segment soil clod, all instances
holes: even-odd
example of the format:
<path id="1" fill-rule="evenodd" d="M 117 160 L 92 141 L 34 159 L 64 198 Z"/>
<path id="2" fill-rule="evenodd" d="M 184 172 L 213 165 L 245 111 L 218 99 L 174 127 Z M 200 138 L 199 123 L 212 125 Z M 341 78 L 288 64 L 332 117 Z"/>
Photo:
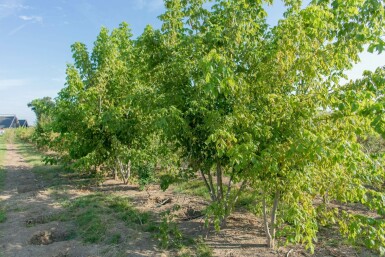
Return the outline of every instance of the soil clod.
<path id="1" fill-rule="evenodd" d="M 59 231 L 56 229 L 50 229 L 52 230 L 47 231 L 49 230 L 40 231 L 34 234 L 31 238 L 29 242 L 30 244 L 35 245 L 48 245 L 53 243 L 56 242 L 64 241 L 68 236 L 68 233 L 67 233 L 63 231 Z"/>

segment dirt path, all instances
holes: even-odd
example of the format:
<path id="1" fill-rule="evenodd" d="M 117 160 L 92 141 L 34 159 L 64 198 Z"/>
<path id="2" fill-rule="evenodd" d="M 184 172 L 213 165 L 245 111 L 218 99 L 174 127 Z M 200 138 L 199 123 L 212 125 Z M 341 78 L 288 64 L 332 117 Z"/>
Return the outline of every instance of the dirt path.
<path id="1" fill-rule="evenodd" d="M 17 146 L 13 144 L 8 144 L 5 162 L 5 167 L 7 174 L 4 190 L 0 194 L 0 198 L 5 206 L 7 214 L 7 220 L 0 224 L 0 257 L 45 257 L 74 256 L 98 256 L 100 248 L 92 246 L 84 246 L 79 242 L 72 240 L 63 241 L 66 234 L 66 228 L 59 222 L 38 222 L 39 219 L 43 219 L 49 217 L 53 213 L 59 211 L 53 200 L 46 194 L 41 183 L 36 178 L 31 170 L 31 166 L 25 161 L 18 151 Z M 38 223 L 43 224 L 31 224 L 31 222 Z M 40 245 L 40 243 L 45 243 L 48 245 Z"/>

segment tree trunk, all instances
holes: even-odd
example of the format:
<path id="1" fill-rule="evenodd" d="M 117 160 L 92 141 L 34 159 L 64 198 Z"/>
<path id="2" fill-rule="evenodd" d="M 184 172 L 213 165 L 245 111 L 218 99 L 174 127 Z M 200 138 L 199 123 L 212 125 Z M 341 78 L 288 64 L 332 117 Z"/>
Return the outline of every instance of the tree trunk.
<path id="1" fill-rule="evenodd" d="M 273 206 L 272 207 L 270 215 L 270 224 L 269 224 L 267 207 L 266 200 L 266 195 L 264 192 L 263 197 L 263 213 L 265 232 L 266 232 L 267 244 L 269 248 L 275 248 L 275 244 L 276 224 L 276 214 L 278 207 L 280 192 L 277 190 L 275 193 Z"/>
<path id="2" fill-rule="evenodd" d="M 275 243 L 276 225 L 276 211 L 277 211 L 280 194 L 281 193 L 277 190 L 275 194 L 274 202 L 273 207 L 271 214 L 271 228 L 270 226 L 271 231 L 270 233 L 272 237 L 271 244 L 270 243 L 270 248 L 274 248 L 275 247 Z"/>
<path id="3" fill-rule="evenodd" d="M 267 211 L 266 200 L 266 196 L 264 193 L 263 198 L 263 211 L 264 225 L 267 241 L 267 246 L 270 248 L 272 248 L 272 235 L 270 233 L 269 222 L 267 216 L 268 218 Z"/>
<path id="4" fill-rule="evenodd" d="M 213 188 L 212 188 L 207 180 L 207 179 L 203 171 L 201 169 L 199 170 L 202 177 L 208 190 L 212 201 L 215 201 L 216 200 L 214 190 L 213 192 Z"/>
<path id="5" fill-rule="evenodd" d="M 131 173 L 131 161 L 129 161 L 127 165 L 124 165 L 122 161 L 118 159 L 116 160 L 117 166 L 122 177 L 123 181 L 124 184 L 128 184 L 128 181 L 130 177 Z"/>
<path id="6" fill-rule="evenodd" d="M 217 197 L 218 201 L 222 201 L 223 199 L 223 193 L 222 176 L 222 167 L 219 161 L 217 163 L 216 175 L 217 179 Z"/>
<path id="7" fill-rule="evenodd" d="M 116 166 L 113 170 L 113 174 L 114 180 L 118 180 L 118 172 Z"/>
<path id="8" fill-rule="evenodd" d="M 215 191 L 215 187 L 214 187 L 212 175 L 210 170 L 209 169 L 208 175 L 208 179 L 211 190 L 214 197 L 214 200 L 212 201 L 217 201 L 218 197 L 218 196 Z"/>

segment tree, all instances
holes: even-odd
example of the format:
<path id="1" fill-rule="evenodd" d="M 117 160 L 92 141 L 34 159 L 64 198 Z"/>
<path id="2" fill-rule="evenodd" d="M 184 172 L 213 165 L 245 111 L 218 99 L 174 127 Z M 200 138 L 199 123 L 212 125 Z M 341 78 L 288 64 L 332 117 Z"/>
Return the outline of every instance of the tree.
<path id="1" fill-rule="evenodd" d="M 40 99 L 35 99 L 29 103 L 28 102 L 28 107 L 32 109 L 35 113 L 37 120 L 36 127 L 34 131 L 33 140 L 38 147 L 42 148 L 46 147 L 51 137 L 51 127 L 50 127 L 53 117 L 53 111 L 55 107 L 55 102 L 49 97 L 45 97 Z"/>
<path id="2" fill-rule="evenodd" d="M 95 43 L 91 54 L 89 54 L 85 45 L 81 43 L 75 43 L 72 47 L 75 64 L 67 67 L 67 87 L 60 92 L 57 100 L 56 129 L 60 134 L 59 141 L 63 151 L 69 154 L 70 160 L 77 160 L 77 164 L 83 165 L 87 168 L 92 166 L 99 167 L 106 163 L 113 165 L 112 169 L 120 172 L 126 184 L 131 167 L 132 150 L 137 150 L 143 145 L 145 138 L 146 117 L 140 107 L 140 95 L 144 89 L 137 78 L 134 48 L 131 33 L 126 23 L 122 23 L 118 29 L 114 29 L 111 34 L 106 28 L 102 29 Z"/>
<path id="3" fill-rule="evenodd" d="M 247 189 L 259 195 L 268 246 L 275 247 L 275 239 L 282 234 L 289 243 L 302 243 L 313 252 L 319 226 L 334 223 L 339 225 L 342 233 L 355 240 L 362 229 L 367 240 L 367 246 L 384 254 L 384 192 L 380 190 L 384 177 L 382 156 L 369 154 L 361 142 L 369 134 L 384 134 L 384 70 L 379 68 L 375 73 L 366 73 L 363 80 L 342 84 L 343 73 L 359 60 L 359 54 L 367 45 L 370 51 L 382 51 L 384 46 L 385 22 L 384 1 L 372 0 L 313 0 L 306 6 L 299 0 L 286 0 L 287 11 L 275 27 L 268 27 L 265 6 L 273 1 L 236 0 L 165 0 L 166 12 L 159 17 L 163 23 L 161 31 L 149 27 L 134 41 L 127 25 L 123 24 L 111 33 L 106 29 L 102 29 L 90 54 L 84 44 L 75 43 L 72 47 L 75 64 L 68 66 L 66 87 L 60 92 L 54 109 L 52 127 L 59 135 L 52 143 L 55 149 L 84 167 L 109 165 L 127 181 L 133 169 L 139 173 L 155 168 L 162 156 L 174 152 L 173 158 L 181 153 L 181 163 L 190 166 L 192 175 L 199 174 L 211 197 L 211 203 L 206 213 L 217 229 L 226 222 L 242 192 Z M 352 215 L 330 206 L 331 200 L 341 204 L 359 202 L 381 215 L 380 220 Z M 183 174 L 190 169 L 180 169 Z"/>
<path id="4" fill-rule="evenodd" d="M 210 193 L 213 204 L 213 213 L 221 221 L 225 220 L 237 199 L 238 194 L 246 185 L 261 193 L 266 232 L 269 246 L 273 248 L 277 227 L 281 228 L 288 241 L 305 243 L 312 251 L 319 223 L 318 217 L 329 211 L 314 204 L 316 198 L 321 197 L 346 202 L 364 200 L 368 192 L 364 186 L 381 178 L 380 167 L 375 160 L 367 156 L 358 142 L 358 136 L 371 131 L 371 117 L 342 111 L 344 101 L 339 80 L 344 77 L 343 72 L 359 60 L 358 55 L 368 43 L 371 49 L 382 50 L 384 43 L 381 38 L 384 33 L 384 3 L 380 1 L 313 1 L 302 9 L 302 1 L 284 1 L 288 7 L 283 19 L 273 28 L 268 27 L 262 1 L 215 1 L 210 8 L 204 8 L 204 1 L 188 1 L 170 0 L 165 2 L 167 11 L 162 15 L 165 44 L 163 53 L 168 57 L 153 70 L 159 77 L 158 83 L 160 92 L 167 100 L 165 119 L 172 136 L 180 145 L 194 170 L 200 173 Z M 223 172 L 229 177 L 228 190 L 224 190 Z M 236 183 L 235 189 L 238 193 L 232 194 L 232 182 Z"/>

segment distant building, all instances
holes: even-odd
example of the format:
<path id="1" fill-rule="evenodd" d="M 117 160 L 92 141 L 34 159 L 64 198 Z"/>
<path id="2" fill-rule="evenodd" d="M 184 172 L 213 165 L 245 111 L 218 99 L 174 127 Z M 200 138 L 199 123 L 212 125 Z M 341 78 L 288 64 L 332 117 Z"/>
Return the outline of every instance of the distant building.
<path id="1" fill-rule="evenodd" d="M 14 115 L 0 115 L 0 128 L 4 128 L 2 129 L 9 128 L 15 128 L 19 127 L 19 122 L 16 116 Z"/>
<path id="2" fill-rule="evenodd" d="M 19 119 L 15 116 L 17 115 L 0 115 L 0 129 L 16 128 L 21 127 L 27 127 L 29 126 L 27 120 L 17 120 Z"/>
<path id="3" fill-rule="evenodd" d="M 21 127 L 25 127 L 25 128 L 29 127 L 27 120 L 21 120 L 23 119 L 19 120 L 19 126 Z"/>

